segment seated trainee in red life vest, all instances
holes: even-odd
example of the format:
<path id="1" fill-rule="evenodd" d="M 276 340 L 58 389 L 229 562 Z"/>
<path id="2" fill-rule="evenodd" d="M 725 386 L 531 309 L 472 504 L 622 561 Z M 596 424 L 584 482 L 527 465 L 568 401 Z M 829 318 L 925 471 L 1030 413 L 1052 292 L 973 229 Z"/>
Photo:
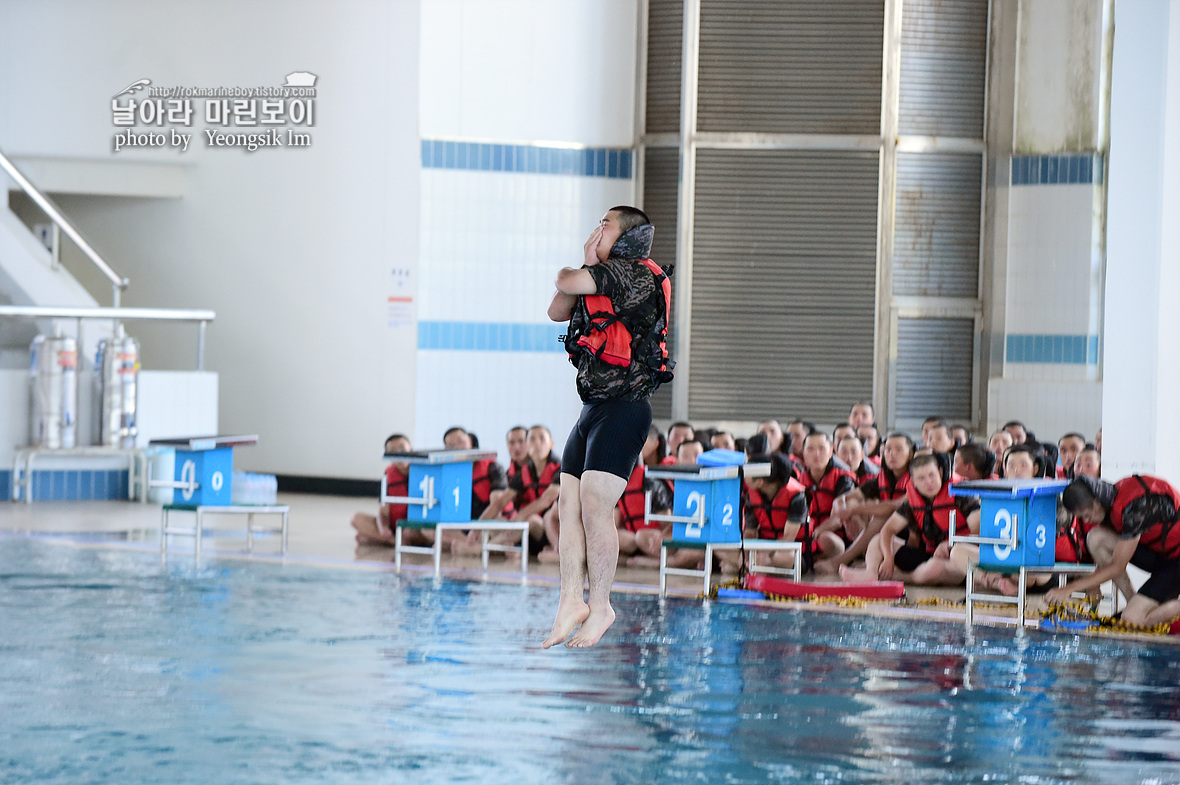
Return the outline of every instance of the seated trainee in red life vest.
<path id="1" fill-rule="evenodd" d="M 855 477 L 858 485 L 869 479 L 874 479 L 880 471 L 880 466 L 866 462 L 862 443 L 859 438 L 852 434 L 844 436 L 836 442 L 836 456 L 846 465 L 848 469 Z"/>
<path id="2" fill-rule="evenodd" d="M 689 423 L 683 422 L 676 422 L 669 427 L 666 442 L 666 457 L 660 462 L 666 465 L 673 465 L 677 463 L 678 450 L 681 443 L 695 438 L 695 431 Z"/>
<path id="3" fill-rule="evenodd" d="M 959 476 L 963 481 L 972 481 L 992 479 L 999 479 L 995 472 L 996 456 L 979 444 L 969 443 L 960 446 L 955 450 L 953 469 L 955 474 Z"/>
<path id="4" fill-rule="evenodd" d="M 957 447 L 950 424 L 945 420 L 940 419 L 930 424 L 924 435 L 924 445 L 935 452 L 950 456 Z"/>
<path id="5" fill-rule="evenodd" d="M 354 515 L 351 521 L 352 527 L 357 531 L 356 542 L 361 545 L 378 545 L 392 547 L 395 543 L 396 521 L 407 519 L 408 507 L 404 504 L 391 504 L 379 507 L 377 516 L 361 513 Z M 386 466 L 386 493 L 390 496 L 408 496 L 408 484 L 409 464 L 394 462 Z M 384 454 L 408 452 L 412 450 L 410 440 L 404 434 L 394 434 L 387 438 L 384 447 Z M 405 530 L 403 536 L 415 534 L 416 530 Z"/>
<path id="6" fill-rule="evenodd" d="M 832 446 L 827 434 L 816 431 L 807 436 L 804 441 L 804 471 L 799 479 L 807 490 L 809 505 L 809 519 L 812 539 L 818 541 L 825 532 L 832 532 L 846 545 L 850 541 L 845 534 L 843 521 L 832 517 L 833 508 L 838 498 L 856 489 L 855 477 L 833 455 Z M 814 568 L 819 572 L 831 571 L 831 565 L 827 563 L 843 554 L 843 546 L 839 552 L 822 559 L 817 558 Z"/>
<path id="7" fill-rule="evenodd" d="M 841 579 L 850 582 L 870 582 L 878 580 L 898 580 L 921 585 L 958 585 L 966 579 L 965 568 L 952 559 L 947 539 L 953 517 L 957 534 L 977 534 L 979 529 L 979 501 L 974 497 L 950 497 L 951 474 L 947 459 L 934 453 L 919 453 L 910 464 L 911 483 L 904 503 L 887 521 L 879 534 L 868 545 L 865 568 L 861 569 L 840 568 Z"/>
<path id="8" fill-rule="evenodd" d="M 1169 621 L 1180 613 L 1180 491 L 1164 480 L 1147 475 L 1133 475 L 1114 484 L 1087 476 L 1076 477 L 1062 494 L 1064 507 L 1087 523 L 1099 524 L 1088 533 L 1087 543 L 1098 569 L 1093 573 L 1045 593 L 1049 602 L 1065 602 L 1073 591 L 1092 591 L 1108 580 L 1114 580 L 1121 591 L 1132 593 L 1122 614 L 1122 620 L 1137 625 L 1147 626 Z M 1126 564 L 1134 564 L 1152 575 L 1135 594 L 1125 576 Z"/>
<path id="9" fill-rule="evenodd" d="M 780 453 L 751 456 L 750 463 L 771 463 L 771 472 L 768 477 L 750 478 L 745 481 L 748 493 L 745 515 L 745 537 L 802 543 L 803 569 L 810 570 L 816 561 L 830 559 L 843 552 L 843 542 L 836 534 L 829 532 L 815 536 L 809 519 L 807 495 L 803 484 L 794 477 L 786 456 Z M 794 566 L 794 552 L 772 552 L 772 565 L 788 568 Z M 736 560 L 741 556 L 733 552 L 723 552 L 727 559 Z"/>
<path id="10" fill-rule="evenodd" d="M 857 436 L 861 439 L 866 459 L 879 467 L 882 463 L 882 457 L 881 453 L 883 438 L 881 433 L 875 425 L 863 425 L 857 428 Z"/>
<path id="11" fill-rule="evenodd" d="M 842 463 L 833 459 L 833 447 L 826 433 L 814 432 L 805 438 L 803 451 L 805 471 L 800 479 L 807 489 L 811 522 L 816 532 L 833 531 L 843 537 L 843 526 L 841 520 L 829 521 L 836 498 L 856 489 L 856 479 Z"/>
<path id="12" fill-rule="evenodd" d="M 544 516 L 551 510 L 555 508 L 559 493 L 560 460 L 553 452 L 553 440 L 548 428 L 542 425 L 534 425 L 526 432 L 527 458 L 520 470 L 508 484 L 506 495 L 513 504 L 516 511 L 509 519 L 529 522 L 530 552 L 539 553 L 544 546 L 546 533 Z M 504 543 L 515 541 L 511 532 L 491 538 L 493 542 Z"/>
<path id="13" fill-rule="evenodd" d="M 915 448 L 913 440 L 906 434 L 898 432 L 887 437 L 883 450 L 883 466 L 876 476 L 866 476 L 857 489 L 838 498 L 834 504 L 832 516 L 843 522 L 845 534 L 852 542 L 841 556 L 833 562 L 833 566 L 849 565 L 865 555 L 869 544 L 880 531 L 887 520 L 903 503 L 910 482 L 909 467 Z"/>
<path id="14" fill-rule="evenodd" d="M 730 432 L 722 430 L 718 430 L 712 436 L 710 440 L 710 449 L 721 449 L 733 451 L 736 450 L 736 443 L 733 436 Z"/>
<path id="15" fill-rule="evenodd" d="M 1077 456 L 1086 446 L 1085 437 L 1075 432 L 1071 432 L 1061 437 L 1058 442 L 1059 466 L 1056 467 L 1056 479 L 1073 479 L 1074 473 L 1074 465 Z"/>
<path id="16" fill-rule="evenodd" d="M 1075 478 L 1081 476 L 1089 476 L 1097 479 L 1101 478 L 1101 453 L 1094 444 L 1087 444 L 1074 460 L 1073 475 Z"/>
<path id="17" fill-rule="evenodd" d="M 678 446 L 676 456 L 678 465 L 693 465 L 697 463 L 697 460 L 705 450 L 704 445 L 700 442 L 694 439 L 690 439 L 681 442 Z"/>
<path id="18" fill-rule="evenodd" d="M 645 495 L 651 494 L 651 512 L 666 515 L 672 508 L 673 498 L 670 486 L 663 481 L 646 477 L 646 470 L 649 465 L 658 465 L 659 461 L 657 455 L 660 443 L 660 432 L 652 425 L 638 461 L 616 506 L 615 517 L 618 533 L 620 557 L 628 557 L 628 566 L 658 566 L 662 540 L 671 537 L 671 524 L 644 521 Z"/>
<path id="19" fill-rule="evenodd" d="M 1015 442 L 1011 434 L 1008 431 L 1000 429 L 993 433 L 989 439 L 988 450 L 998 458 L 1004 455 L 1009 448 L 1013 446 Z M 1003 470 L 1002 465 L 997 465 L 997 473 L 1001 479 L 1003 476 Z"/>

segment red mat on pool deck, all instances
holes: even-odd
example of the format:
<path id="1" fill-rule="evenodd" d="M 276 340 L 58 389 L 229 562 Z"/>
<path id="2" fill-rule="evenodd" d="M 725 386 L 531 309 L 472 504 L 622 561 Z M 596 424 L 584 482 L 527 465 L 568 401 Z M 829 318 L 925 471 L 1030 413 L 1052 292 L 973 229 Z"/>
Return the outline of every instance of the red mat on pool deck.
<path id="1" fill-rule="evenodd" d="M 869 599 L 901 599 L 904 595 L 904 584 L 899 581 L 884 581 L 857 584 L 835 583 L 818 583 L 796 582 L 759 573 L 751 573 L 746 575 L 743 586 L 748 590 L 790 597 L 818 596 L 825 597 L 855 597 Z"/>

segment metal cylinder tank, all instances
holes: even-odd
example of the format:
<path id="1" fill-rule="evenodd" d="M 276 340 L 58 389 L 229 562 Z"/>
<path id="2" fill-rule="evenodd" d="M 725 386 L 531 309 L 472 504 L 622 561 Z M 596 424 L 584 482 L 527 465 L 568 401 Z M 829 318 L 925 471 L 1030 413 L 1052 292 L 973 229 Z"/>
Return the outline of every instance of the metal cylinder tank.
<path id="1" fill-rule="evenodd" d="M 30 396 L 31 402 L 30 445 L 56 449 L 76 447 L 76 437 L 78 399 L 77 378 L 77 341 L 59 333 L 53 336 L 37 336 L 31 345 L 30 372 Z"/>
<path id="2" fill-rule="evenodd" d="M 139 345 L 136 339 L 126 335 L 122 324 L 116 324 L 114 337 L 100 341 L 95 364 L 96 396 L 99 427 L 98 442 L 103 445 L 124 448 L 134 448 L 137 435 L 137 394 L 139 363 Z"/>

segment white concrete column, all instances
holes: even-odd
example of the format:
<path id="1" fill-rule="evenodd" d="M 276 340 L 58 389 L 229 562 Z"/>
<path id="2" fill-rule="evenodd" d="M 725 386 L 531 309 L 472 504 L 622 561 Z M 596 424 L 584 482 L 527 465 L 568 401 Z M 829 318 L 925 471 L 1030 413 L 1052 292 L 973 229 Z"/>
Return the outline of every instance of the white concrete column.
<path id="1" fill-rule="evenodd" d="M 1180 0 L 1116 0 L 1112 80 L 1103 369 L 1104 476 L 1114 480 L 1135 472 L 1149 472 L 1180 483 Z"/>

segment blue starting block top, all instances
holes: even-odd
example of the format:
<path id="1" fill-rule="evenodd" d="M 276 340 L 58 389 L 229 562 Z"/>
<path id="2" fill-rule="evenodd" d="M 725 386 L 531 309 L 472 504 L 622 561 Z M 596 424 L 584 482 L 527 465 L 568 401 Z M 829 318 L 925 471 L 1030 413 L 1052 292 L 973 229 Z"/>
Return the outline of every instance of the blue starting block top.
<path id="1" fill-rule="evenodd" d="M 1010 499 L 1015 498 L 1031 498 L 1047 495 L 1057 496 L 1069 485 L 1068 481 L 1043 479 L 1019 480 L 998 479 L 992 480 L 964 481 L 950 486 L 949 493 L 953 496 L 974 496 L 982 498 Z"/>
<path id="2" fill-rule="evenodd" d="M 476 449 L 468 450 L 456 450 L 440 448 L 387 454 L 383 456 L 385 460 L 401 463 L 424 465 L 431 465 L 462 462 L 471 462 L 497 459 L 497 452 Z"/>
<path id="3" fill-rule="evenodd" d="M 385 482 L 382 483 L 382 503 L 407 504 L 407 520 L 417 523 L 464 522 L 471 520 L 471 505 L 473 462 L 496 459 L 497 455 L 495 451 L 431 449 L 384 454 L 386 461 L 409 464 L 408 497 L 385 496 Z"/>
<path id="4" fill-rule="evenodd" d="M 743 527 L 740 512 L 740 477 L 765 477 L 770 475 L 771 467 L 769 463 L 707 466 L 701 464 L 660 466 L 647 469 L 645 476 L 656 479 L 672 480 L 674 484 L 673 514 L 668 516 L 647 513 L 649 520 L 673 522 L 673 540 L 720 543 L 741 541 Z"/>
<path id="5" fill-rule="evenodd" d="M 1038 566 L 1052 566 L 1055 562 L 1057 497 L 1069 483 L 1061 480 L 1034 479 L 1030 480 L 986 480 L 962 482 L 952 485 L 949 492 L 952 496 L 975 496 L 981 498 L 979 550 L 979 566 L 1003 569 Z"/>
<path id="6" fill-rule="evenodd" d="M 175 450 L 175 466 L 173 480 L 153 481 L 151 486 L 170 487 L 174 490 L 173 504 L 180 507 L 217 506 L 228 506 L 232 504 L 233 447 L 250 446 L 258 442 L 258 435 L 237 435 L 181 437 L 151 440 L 148 445 L 171 447 Z"/>

